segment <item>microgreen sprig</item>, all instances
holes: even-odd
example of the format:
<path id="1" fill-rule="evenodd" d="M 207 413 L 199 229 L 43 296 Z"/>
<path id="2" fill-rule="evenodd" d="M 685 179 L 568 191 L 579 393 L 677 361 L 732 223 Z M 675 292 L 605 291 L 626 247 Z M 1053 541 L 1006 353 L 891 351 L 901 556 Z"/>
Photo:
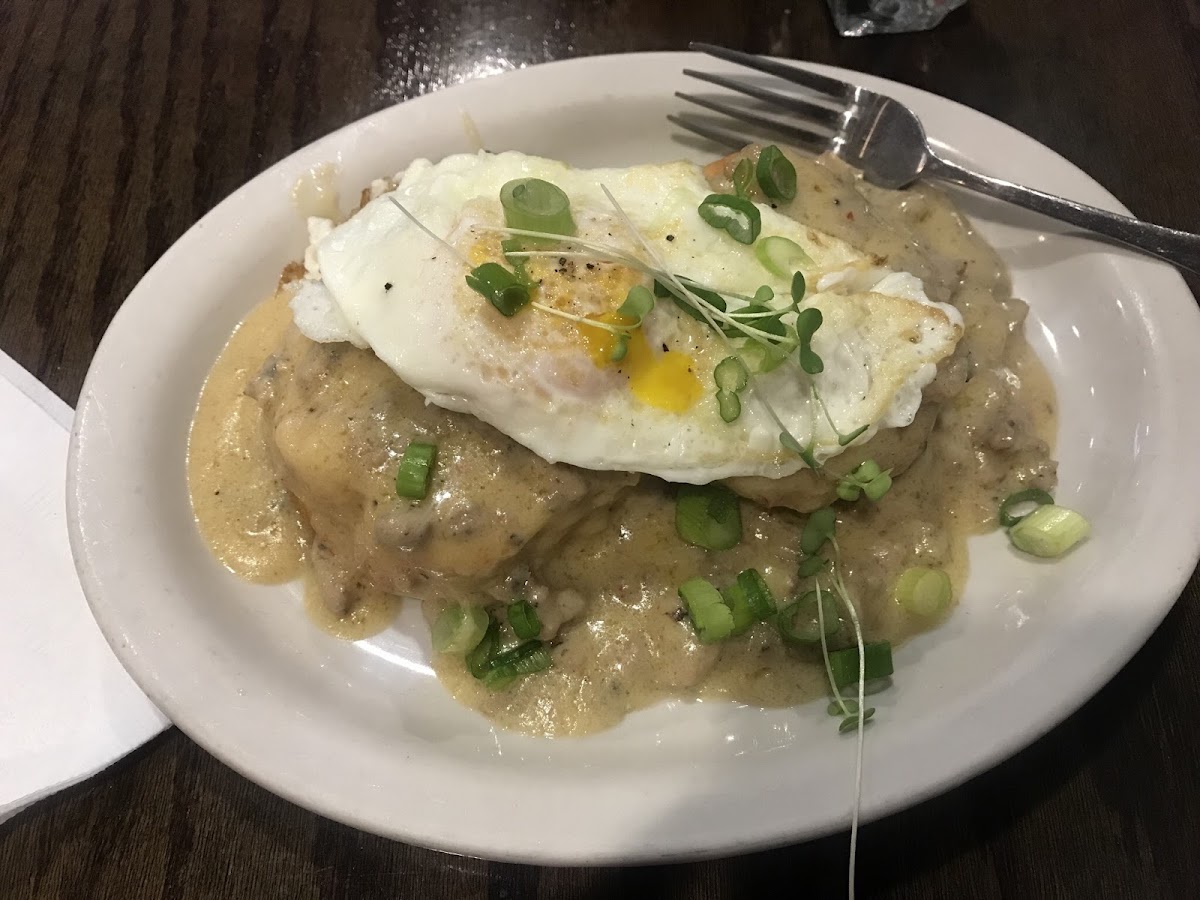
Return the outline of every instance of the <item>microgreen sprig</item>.
<path id="1" fill-rule="evenodd" d="M 802 549 L 810 557 L 816 553 L 828 542 L 833 550 L 832 589 L 845 607 L 853 627 L 858 658 L 857 698 L 852 699 L 843 697 L 834 674 L 825 633 L 823 605 L 820 601 L 822 587 L 819 582 L 816 587 L 818 623 L 823 661 L 834 697 L 827 710 L 831 715 L 840 716 L 839 733 L 856 731 L 857 737 L 853 804 L 850 835 L 849 886 L 850 897 L 854 897 L 857 843 L 862 791 L 863 752 L 865 727 L 874 715 L 874 708 L 865 707 L 866 681 L 866 649 L 860 619 L 845 584 L 840 547 L 836 539 L 833 509 L 815 511 L 809 518 L 820 515 L 809 536 L 808 547 L 815 547 L 810 555 L 805 548 L 804 535 L 802 535 Z M 805 531 L 810 532 L 807 522 Z"/>
<path id="2" fill-rule="evenodd" d="M 884 471 L 873 459 L 867 459 L 839 481 L 836 492 L 840 498 L 848 502 L 854 502 L 865 494 L 870 501 L 879 501 L 892 487 L 891 470 Z"/>

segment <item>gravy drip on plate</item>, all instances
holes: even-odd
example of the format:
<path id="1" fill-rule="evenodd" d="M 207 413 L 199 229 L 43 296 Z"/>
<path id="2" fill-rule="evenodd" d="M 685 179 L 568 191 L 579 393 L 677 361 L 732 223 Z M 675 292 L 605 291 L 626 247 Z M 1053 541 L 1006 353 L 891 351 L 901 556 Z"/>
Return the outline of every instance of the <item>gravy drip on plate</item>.
<path id="1" fill-rule="evenodd" d="M 460 657 L 437 656 L 433 668 L 454 697 L 504 727 L 541 735 L 578 735 L 610 727 L 628 712 L 668 696 L 719 697 L 765 706 L 792 705 L 826 693 L 819 652 L 787 649 L 765 623 L 719 645 L 701 645 L 680 609 L 677 585 L 698 574 L 723 587 L 743 568 L 758 567 L 780 600 L 808 587 L 795 578 L 801 514 L 743 501 L 743 541 L 731 550 L 712 554 L 684 544 L 675 533 L 672 488 L 653 478 L 639 480 L 549 465 L 476 420 L 427 406 L 370 353 L 344 345 L 315 345 L 287 328 L 287 286 L 243 322 L 209 376 L 193 428 L 189 474 L 195 513 L 213 553 L 234 572 L 257 581 L 289 576 L 306 546 L 312 566 L 309 609 L 320 626 L 341 637 L 359 638 L 388 625 L 397 592 L 420 597 L 430 622 L 449 601 L 495 604 L 523 594 L 535 604 L 554 655 L 554 667 L 493 693 L 468 673 Z M 898 642 L 941 621 L 915 618 L 891 600 L 891 587 L 903 569 L 917 564 L 946 568 L 958 594 L 966 581 L 966 537 L 993 526 L 998 501 L 1021 486 L 1054 487 L 1056 467 L 1050 457 L 1056 420 L 1053 386 L 1021 334 L 1026 305 L 1012 296 L 1006 268 L 940 191 L 924 185 L 901 193 L 873 188 L 837 161 L 796 159 L 799 190 L 789 213 L 874 255 L 877 263 L 921 276 L 931 299 L 954 303 L 967 327 L 954 356 L 944 362 L 913 427 L 877 435 L 857 457 L 894 458 L 903 472 L 881 503 L 838 504 L 838 530 L 846 582 L 860 609 L 867 638 Z M 411 538 L 413 510 L 397 505 L 387 486 L 398 455 L 410 439 L 433 434 L 448 478 L 423 504 L 433 507 L 432 537 Z M 833 499 L 827 483 L 736 485 L 759 500 L 810 509 Z M 307 511 L 317 535 L 308 543 L 287 488 Z M 718 190 L 740 154 L 709 168 Z M 444 506 L 476 511 L 458 524 L 437 517 Z M 336 480 L 341 494 L 323 500 Z M 477 560 L 455 572 L 455 560 Z M 368 416 L 347 415 L 358 404 Z"/>
<path id="2" fill-rule="evenodd" d="M 236 330 L 206 379 L 195 413 L 188 442 L 188 482 L 193 509 L 200 532 L 215 557 L 232 572 L 251 582 L 280 583 L 298 576 L 310 535 L 292 496 L 287 491 L 267 449 L 261 406 L 245 392 L 292 323 L 286 295 L 277 294 L 253 310 Z"/>

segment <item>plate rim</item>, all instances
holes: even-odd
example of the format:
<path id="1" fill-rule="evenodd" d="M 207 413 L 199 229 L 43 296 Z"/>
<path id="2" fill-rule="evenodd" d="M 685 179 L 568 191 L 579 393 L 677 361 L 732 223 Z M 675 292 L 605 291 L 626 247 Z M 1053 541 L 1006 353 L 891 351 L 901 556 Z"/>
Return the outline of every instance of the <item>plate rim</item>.
<path id="1" fill-rule="evenodd" d="M 86 452 L 86 426 L 93 402 L 92 387 L 108 344 L 131 305 L 123 301 L 98 346 L 82 389 L 70 441 L 67 494 L 68 529 L 75 566 L 91 610 L 107 641 L 137 684 L 189 737 L 239 773 L 296 804 L 361 829 L 435 849 L 538 864 L 579 865 L 614 864 L 696 859 L 746 852 L 812 838 L 845 827 L 850 816 L 809 828 L 741 841 L 735 837 L 706 846 L 657 848 L 648 843 L 635 853 L 630 848 L 568 851 L 535 847 L 494 849 L 469 841 L 431 840 L 417 829 L 387 827 L 273 777 L 274 771 L 253 768 L 253 754 L 237 755 L 176 702 L 171 690 L 151 671 L 143 671 L 137 653 L 124 641 L 115 610 L 107 606 L 88 556 L 79 516 L 81 459 Z M 1182 562 L 1155 604 L 1088 685 L 1061 694 L 1057 703 L 984 753 L 976 753 L 945 776 L 928 780 L 864 809 L 863 822 L 880 818 L 946 791 L 987 770 L 1044 735 L 1098 692 L 1128 661 L 1173 608 L 1192 571 Z M 707 56 L 675 50 L 580 57 L 544 63 L 457 85 L 390 106 L 347 124 L 299 148 L 238 187 L 189 228 L 144 274 L 125 301 L 160 270 L 170 269 L 186 240 L 238 199 L 239 194 L 257 182 L 272 180 L 294 157 L 325 143 L 336 144 L 347 135 L 385 118 L 398 106 L 443 102 L 458 87 L 498 81 L 526 73 L 609 66 L 635 58 L 678 68 Z M 840 77 L 925 96 L 931 102 L 952 106 L 954 114 L 986 120 L 991 127 L 1000 126 L 1009 138 L 1030 143 L 1072 169 L 1104 198 L 1106 207 L 1129 215 L 1129 211 L 1096 180 L 1044 144 L 1005 123 L 955 101 L 908 85 L 839 67 L 801 61 L 806 67 Z M 1160 274 L 1173 280 L 1175 289 L 1191 300 L 1192 327 L 1200 334 L 1200 310 L 1180 274 L 1162 265 Z M 1200 508 L 1192 514 L 1192 567 L 1200 552 Z"/>

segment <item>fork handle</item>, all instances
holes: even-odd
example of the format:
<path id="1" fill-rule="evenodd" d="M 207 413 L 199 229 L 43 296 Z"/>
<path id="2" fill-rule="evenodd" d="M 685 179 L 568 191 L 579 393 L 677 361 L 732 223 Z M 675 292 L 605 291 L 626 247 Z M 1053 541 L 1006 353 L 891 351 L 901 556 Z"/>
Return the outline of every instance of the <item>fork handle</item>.
<path id="1" fill-rule="evenodd" d="M 1096 233 L 1195 273 L 1200 273 L 1200 235 L 1152 224 L 1127 216 L 1120 215 L 969 170 L 931 154 L 930 162 L 923 174 L 958 184 L 983 194 L 997 198 Z"/>

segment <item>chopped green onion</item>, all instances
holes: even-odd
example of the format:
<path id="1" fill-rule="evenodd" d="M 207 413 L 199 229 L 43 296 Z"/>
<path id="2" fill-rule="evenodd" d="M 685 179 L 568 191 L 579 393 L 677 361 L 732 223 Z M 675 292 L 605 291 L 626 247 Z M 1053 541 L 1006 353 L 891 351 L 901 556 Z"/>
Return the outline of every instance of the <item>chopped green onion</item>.
<path id="1" fill-rule="evenodd" d="M 1041 506 L 1023 518 L 1008 531 L 1010 539 L 1019 550 L 1043 558 L 1053 558 L 1062 556 L 1088 536 L 1090 532 L 1090 524 L 1086 518 L 1074 510 L 1051 504 Z"/>
<path id="2" fill-rule="evenodd" d="M 764 194 L 771 199 L 785 202 L 789 202 L 795 198 L 797 174 L 794 166 L 784 155 L 776 145 L 767 145 L 760 153 L 755 170 L 757 181 Z"/>
<path id="3" fill-rule="evenodd" d="M 719 414 L 722 420 L 727 423 L 732 423 L 740 417 L 742 408 L 739 396 L 735 393 L 719 389 L 716 393 Z"/>
<path id="4" fill-rule="evenodd" d="M 801 367 L 807 374 L 814 375 L 823 371 L 823 359 L 812 350 L 811 343 L 813 336 L 823 323 L 823 317 L 819 308 L 809 306 L 798 313 L 796 319 L 796 327 L 799 340 L 799 356 Z"/>
<path id="5" fill-rule="evenodd" d="M 518 678 L 549 669 L 553 661 L 548 645 L 541 640 L 529 640 L 517 646 L 496 654 L 490 659 L 487 670 L 482 678 L 485 685 L 494 690 L 503 690 Z"/>
<path id="6" fill-rule="evenodd" d="M 570 211 L 570 201 L 566 194 L 556 185 L 538 178 L 524 178 L 507 182 L 500 189 L 500 199 L 504 212 L 506 224 L 511 228 L 567 236 L 574 235 L 576 230 Z"/>
<path id="7" fill-rule="evenodd" d="M 755 257 L 770 273 L 780 278 L 785 278 L 802 266 L 811 268 L 816 264 L 799 244 L 785 237 L 779 236 L 766 236 L 754 244 Z"/>
<path id="8" fill-rule="evenodd" d="M 729 607 L 732 618 L 732 629 L 729 636 L 739 636 L 751 627 L 757 620 L 749 603 L 746 593 L 739 584 L 735 583 L 721 592 L 725 603 Z"/>
<path id="9" fill-rule="evenodd" d="M 483 638 L 488 628 L 490 620 L 486 610 L 479 607 L 454 604 L 444 609 L 435 622 L 431 631 L 431 640 L 435 652 L 465 655 L 476 647 Z"/>
<path id="10" fill-rule="evenodd" d="M 736 165 L 731 178 L 732 183 L 735 193 L 738 197 L 746 197 L 750 186 L 754 178 L 754 165 L 748 158 L 744 158 Z"/>
<path id="11" fill-rule="evenodd" d="M 650 290 L 641 285 L 636 285 L 629 290 L 624 301 L 617 311 L 617 315 L 632 319 L 639 325 L 655 304 L 655 296 Z"/>
<path id="12" fill-rule="evenodd" d="M 948 607 L 952 598 L 952 586 L 949 576 L 942 569 L 918 566 L 905 570 L 898 579 L 894 588 L 894 596 L 896 601 L 909 612 L 922 617 L 930 617 L 940 614 Z"/>
<path id="13" fill-rule="evenodd" d="M 833 507 L 826 507 L 812 512 L 807 519 L 801 534 L 800 544 L 801 550 L 805 556 L 812 556 L 818 553 L 824 545 L 834 534 L 836 522 L 836 515 Z"/>
<path id="14" fill-rule="evenodd" d="M 703 220 L 715 228 L 726 231 L 733 239 L 743 244 L 753 244 L 761 229 L 761 215 L 757 207 L 750 201 L 745 198 L 719 194 L 710 194 L 701 203 L 697 211 Z"/>
<path id="15" fill-rule="evenodd" d="M 1053 497 L 1046 491 L 1036 488 L 1031 488 L 1016 492 L 1008 496 L 1000 505 L 998 515 L 1000 525 L 1005 528 L 1010 528 L 1014 526 L 1033 511 L 1032 509 L 1022 515 L 1017 515 L 1012 513 L 1013 507 L 1021 507 L 1027 504 L 1034 504 L 1035 506 L 1050 505 L 1054 503 Z"/>
<path id="16" fill-rule="evenodd" d="M 746 597 L 752 612 L 757 620 L 764 620 L 776 613 L 776 602 L 762 575 L 754 568 L 741 571 L 737 578 L 737 584 Z"/>
<path id="17" fill-rule="evenodd" d="M 697 577 L 687 581 L 679 589 L 679 595 L 684 602 L 701 643 L 715 643 L 731 635 L 734 625 L 733 613 L 718 590 L 706 580 Z"/>
<path id="18" fill-rule="evenodd" d="M 714 380 L 720 390 L 737 393 L 745 389 L 748 383 L 748 369 L 737 356 L 729 356 L 720 361 L 714 369 Z"/>
<path id="19" fill-rule="evenodd" d="M 798 567 L 797 573 L 800 578 L 814 577 L 828 568 L 829 562 L 826 558 L 814 555 L 815 556 L 809 556 L 801 561 Z"/>
<path id="20" fill-rule="evenodd" d="M 508 606 L 507 615 L 509 623 L 518 639 L 525 640 L 535 638 L 540 634 L 542 625 L 534 607 L 527 599 L 520 599 Z"/>
<path id="21" fill-rule="evenodd" d="M 510 671 L 492 668 L 485 672 L 481 679 L 484 685 L 493 691 L 501 691 L 507 689 L 512 683 L 516 681 L 517 676 Z"/>
<path id="22" fill-rule="evenodd" d="M 490 301 L 498 311 L 507 317 L 511 317 L 529 302 L 531 296 L 530 287 L 516 275 L 497 263 L 488 262 L 476 267 L 466 277 L 467 285 Z"/>
<path id="23" fill-rule="evenodd" d="M 466 660 L 468 669 L 475 678 L 482 679 L 489 670 L 491 660 L 495 655 L 500 643 L 500 627 L 498 622 L 489 616 L 489 622 L 484 634 L 474 648 L 467 653 Z"/>
<path id="24" fill-rule="evenodd" d="M 507 667 L 512 667 L 517 675 L 522 675 L 530 674 L 548 667 L 550 663 L 550 658 L 548 646 L 545 642 L 538 640 L 527 640 L 516 646 L 495 654 L 490 661 L 491 669 L 497 669 Z"/>
<path id="25" fill-rule="evenodd" d="M 680 485 L 677 497 L 675 522 L 678 535 L 687 543 L 710 550 L 726 550 L 740 542 L 742 531 L 739 500 L 730 489 L 718 484 L 702 485 Z"/>
<path id="26" fill-rule="evenodd" d="M 864 643 L 863 649 L 864 681 L 871 681 L 892 675 L 894 671 L 890 643 L 886 641 Z M 853 647 L 829 652 L 829 663 L 833 676 L 835 687 L 839 689 L 859 681 L 859 652 L 857 647 Z"/>
<path id="27" fill-rule="evenodd" d="M 806 592 L 797 599 L 780 610 L 776 620 L 777 629 L 785 642 L 797 644 L 811 644 L 820 642 L 822 638 L 822 621 L 824 626 L 823 633 L 826 638 L 836 633 L 841 628 L 836 598 L 832 592 L 827 591 L 820 594 L 815 590 Z M 818 612 L 818 598 L 821 606 Z"/>
<path id="28" fill-rule="evenodd" d="M 396 475 L 396 491 L 399 496 L 417 500 L 422 499 L 427 495 L 431 473 L 436 461 L 437 448 L 433 444 L 413 442 L 406 448 Z"/>

